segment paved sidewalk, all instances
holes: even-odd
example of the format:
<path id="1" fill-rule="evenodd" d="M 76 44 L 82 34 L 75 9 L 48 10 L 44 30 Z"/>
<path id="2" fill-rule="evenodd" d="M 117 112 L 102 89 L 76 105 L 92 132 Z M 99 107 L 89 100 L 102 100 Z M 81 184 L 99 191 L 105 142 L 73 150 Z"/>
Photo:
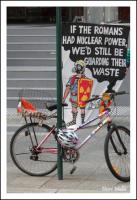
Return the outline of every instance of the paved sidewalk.
<path id="1" fill-rule="evenodd" d="M 87 145 L 83 147 L 80 151 L 80 157 L 76 164 L 77 170 L 71 176 L 70 171 L 73 165 L 64 163 L 63 167 L 64 169 L 64 175 L 63 180 L 58 180 L 57 170 L 49 175 L 42 177 L 32 177 L 25 174 L 20 171 L 15 166 L 12 161 L 10 157 L 9 150 L 9 143 L 12 135 L 8 133 L 8 157 L 7 180 L 7 192 L 10 193 L 111 193 L 119 192 L 122 193 L 130 193 L 130 183 L 121 182 L 114 177 L 109 170 L 106 164 L 104 156 L 104 140 L 107 132 L 104 127 L 100 132 L 100 134 L 97 134 L 93 139 L 89 141 Z M 79 134 L 79 138 L 84 138 L 90 133 L 91 129 L 87 128 L 88 129 L 82 130 Z M 129 127 L 129 120 L 124 121 L 124 126 Z"/>

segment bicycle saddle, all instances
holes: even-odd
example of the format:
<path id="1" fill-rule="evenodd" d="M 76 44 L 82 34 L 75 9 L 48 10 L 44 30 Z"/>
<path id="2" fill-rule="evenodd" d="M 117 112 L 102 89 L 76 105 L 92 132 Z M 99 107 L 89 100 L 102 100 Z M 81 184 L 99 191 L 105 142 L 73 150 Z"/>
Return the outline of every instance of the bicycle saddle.
<path id="1" fill-rule="evenodd" d="M 57 108 L 57 104 L 56 104 L 49 106 L 46 104 L 46 108 L 50 111 L 56 110 Z M 62 103 L 62 107 L 68 106 L 68 104 L 64 103 Z"/>

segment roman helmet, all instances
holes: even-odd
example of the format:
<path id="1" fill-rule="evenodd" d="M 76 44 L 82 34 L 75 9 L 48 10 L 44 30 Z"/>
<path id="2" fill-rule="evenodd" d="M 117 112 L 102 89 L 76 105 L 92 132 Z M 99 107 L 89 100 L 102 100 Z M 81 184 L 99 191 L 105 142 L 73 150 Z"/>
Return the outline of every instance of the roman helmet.
<path id="1" fill-rule="evenodd" d="M 78 74 L 84 74 L 86 65 L 84 61 L 83 60 L 80 60 L 76 61 L 74 65 L 75 65 L 73 69 L 71 70 L 74 72 Z"/>

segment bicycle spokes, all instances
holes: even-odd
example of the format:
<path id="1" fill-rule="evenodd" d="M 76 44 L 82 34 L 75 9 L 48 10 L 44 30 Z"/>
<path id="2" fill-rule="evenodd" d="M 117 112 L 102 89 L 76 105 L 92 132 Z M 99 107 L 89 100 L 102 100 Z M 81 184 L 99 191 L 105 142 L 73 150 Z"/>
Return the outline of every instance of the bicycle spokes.
<path id="1" fill-rule="evenodd" d="M 57 163 L 57 143 L 55 139 L 53 134 L 51 134 L 48 138 L 48 140 L 43 143 L 41 145 L 41 140 L 42 141 L 44 137 L 48 136 L 51 129 L 51 128 L 46 125 L 39 126 L 39 124 L 37 123 L 30 123 L 18 129 L 13 138 L 11 142 L 11 155 L 14 162 L 17 167 L 24 172 L 30 175 L 37 176 L 41 176 L 46 175 L 50 173 L 55 170 L 57 166 L 56 161 Z M 39 143 L 40 145 L 38 146 Z"/>
<path id="2" fill-rule="evenodd" d="M 117 129 L 116 131 L 116 135 L 117 139 L 116 137 L 114 141 L 114 138 L 111 136 L 110 139 L 112 145 L 114 149 L 114 150 L 118 155 L 127 154 L 127 149 L 123 142 L 121 137 Z M 117 144 L 115 141 L 116 139 L 117 140 Z"/>
<path id="3" fill-rule="evenodd" d="M 111 130 L 110 131 L 106 138 L 105 143 L 105 156 L 107 164 L 110 170 L 115 177 L 122 181 L 129 181 L 130 179 L 130 137 L 129 133 L 130 134 L 129 130 L 124 127 L 120 126 L 117 127 Z"/>

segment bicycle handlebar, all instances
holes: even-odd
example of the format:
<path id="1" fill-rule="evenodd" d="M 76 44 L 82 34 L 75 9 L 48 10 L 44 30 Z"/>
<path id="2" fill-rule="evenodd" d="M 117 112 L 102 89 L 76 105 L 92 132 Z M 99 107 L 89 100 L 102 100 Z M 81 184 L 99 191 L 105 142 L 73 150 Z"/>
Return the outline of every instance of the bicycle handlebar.
<path id="1" fill-rule="evenodd" d="M 96 95 L 95 96 L 95 97 L 90 99 L 84 102 L 87 102 L 85 103 L 91 102 L 102 98 Z"/>
<path id="2" fill-rule="evenodd" d="M 130 94 L 125 91 L 121 91 L 119 92 L 109 93 L 115 96 L 119 95 L 128 94 Z"/>
<path id="3" fill-rule="evenodd" d="M 130 94 L 124 91 L 120 91 L 120 92 L 108 93 L 108 94 L 110 94 L 110 96 L 112 100 L 114 98 L 114 96 L 118 96 L 118 95 Z M 86 101 L 86 103 L 91 102 L 99 99 L 102 99 L 102 95 L 93 95 L 93 98 L 90 99 Z M 107 93 L 107 92 L 106 92 Z"/>

